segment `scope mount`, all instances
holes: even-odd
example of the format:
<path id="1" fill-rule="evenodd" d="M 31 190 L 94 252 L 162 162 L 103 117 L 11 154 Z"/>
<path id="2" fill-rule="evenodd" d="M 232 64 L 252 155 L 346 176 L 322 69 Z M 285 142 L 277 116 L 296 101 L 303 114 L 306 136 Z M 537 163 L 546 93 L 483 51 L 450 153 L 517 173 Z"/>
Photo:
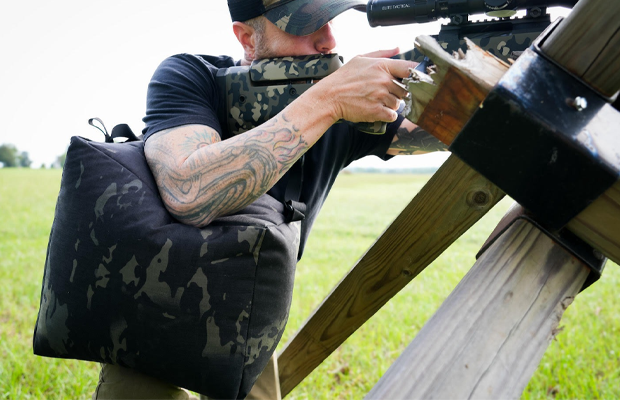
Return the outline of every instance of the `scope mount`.
<path id="1" fill-rule="evenodd" d="M 467 15 L 454 15 L 450 16 L 450 22 L 441 26 L 439 34 L 433 36 L 449 53 L 460 49 L 466 52 L 465 37 L 470 39 L 479 46 L 505 61 L 509 59 L 516 59 L 551 23 L 551 18 L 544 7 L 536 7 L 527 10 L 526 15 L 522 17 L 491 19 L 479 21 L 469 21 Z M 419 61 L 417 55 L 414 60 Z"/>
<path id="2" fill-rule="evenodd" d="M 457 37 L 460 39 L 467 37 L 471 39 L 474 37 L 492 37 L 504 33 L 512 33 L 537 31 L 541 33 L 550 25 L 551 19 L 545 8 L 527 9 L 527 13 L 524 17 L 516 18 L 503 18 L 478 21 L 469 21 L 467 15 L 462 15 L 458 14 L 450 16 L 450 23 L 442 24 L 439 35 L 439 40 L 448 40 Z"/>

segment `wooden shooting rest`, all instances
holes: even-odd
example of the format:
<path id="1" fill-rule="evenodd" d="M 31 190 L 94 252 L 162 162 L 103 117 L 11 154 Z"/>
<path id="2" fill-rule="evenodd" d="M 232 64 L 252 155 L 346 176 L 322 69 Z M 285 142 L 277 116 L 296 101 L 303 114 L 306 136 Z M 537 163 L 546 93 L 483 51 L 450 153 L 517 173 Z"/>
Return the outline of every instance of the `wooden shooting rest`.
<path id="1" fill-rule="evenodd" d="M 587 267 L 526 220 L 514 224 L 480 257 L 467 275 L 366 397 L 373 399 L 456 398 L 519 398 L 554 335 L 564 311 L 579 292 L 590 271 Z M 277 360 L 281 393 L 284 397 L 363 324 L 505 196 L 499 188 L 452 155 L 325 300 L 284 348 Z M 509 66 L 479 49 L 471 49 L 463 61 L 448 55 L 429 37 L 418 37 L 416 47 L 434 62 L 439 73 L 433 75 L 434 85 L 409 85 L 417 105 L 408 118 L 447 144 L 451 143 Z M 608 98 L 612 98 L 620 89 L 620 1 L 581 0 L 540 47 L 545 55 Z M 620 262 L 620 185 L 620 180 L 567 224 L 569 230 L 616 263 Z"/>

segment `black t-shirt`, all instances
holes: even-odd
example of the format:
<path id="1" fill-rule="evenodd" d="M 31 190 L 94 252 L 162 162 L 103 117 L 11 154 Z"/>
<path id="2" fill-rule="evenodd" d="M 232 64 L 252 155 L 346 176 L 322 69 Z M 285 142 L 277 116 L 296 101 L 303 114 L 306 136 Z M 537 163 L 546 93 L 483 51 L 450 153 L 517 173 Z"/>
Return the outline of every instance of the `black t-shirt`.
<path id="1" fill-rule="evenodd" d="M 230 137 L 226 127 L 222 127 L 218 119 L 218 110 L 221 106 L 215 77 L 218 69 L 231 67 L 236 64 L 232 58 L 223 56 L 219 57 L 180 54 L 164 60 L 154 73 L 148 88 L 146 116 L 144 118 L 145 126 L 143 133 L 146 141 L 153 134 L 162 130 L 188 124 L 197 124 L 206 125 L 216 130 L 224 140 Z M 387 159 L 386 152 L 403 117 L 401 116 L 395 123 L 389 124 L 385 135 L 372 135 L 359 132 L 346 123 L 335 124 L 306 152 L 303 171 L 303 184 L 299 200 L 307 205 L 306 217 L 302 222 L 301 243 L 299 256 L 301 257 L 310 229 L 339 172 L 353 161 L 368 155 L 374 155 Z M 268 193 L 280 200 L 284 200 L 285 185 L 288 178 L 286 174 Z"/>

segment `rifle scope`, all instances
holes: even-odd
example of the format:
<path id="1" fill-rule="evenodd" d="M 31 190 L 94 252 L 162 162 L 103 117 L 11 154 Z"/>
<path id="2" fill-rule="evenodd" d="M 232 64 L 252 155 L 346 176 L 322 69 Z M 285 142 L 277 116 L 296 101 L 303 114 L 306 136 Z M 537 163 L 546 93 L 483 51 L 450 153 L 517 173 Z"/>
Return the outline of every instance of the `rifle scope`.
<path id="1" fill-rule="evenodd" d="M 562 6 L 572 8 L 578 0 L 407 0 L 369 0 L 367 4 L 367 17 L 371 27 L 398 25 L 416 23 L 423 23 L 435 21 L 440 18 L 450 18 L 455 22 L 454 16 L 458 16 L 485 13 L 490 16 L 503 18 L 514 15 L 516 11 L 534 8 L 543 8 L 555 6 Z"/>

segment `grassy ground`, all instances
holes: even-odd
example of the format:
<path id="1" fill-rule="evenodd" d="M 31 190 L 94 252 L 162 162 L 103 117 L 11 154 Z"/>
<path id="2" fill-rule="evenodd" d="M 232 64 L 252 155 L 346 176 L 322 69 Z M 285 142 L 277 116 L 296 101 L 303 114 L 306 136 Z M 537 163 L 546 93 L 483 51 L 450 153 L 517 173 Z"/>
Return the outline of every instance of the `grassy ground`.
<path id="1" fill-rule="evenodd" d="M 47 170 L 4 170 L 0 175 L 0 398 L 89 398 L 97 379 L 98 367 L 93 363 L 49 359 L 32 356 L 32 331 L 36 320 L 45 252 L 60 180 L 60 172 Z M 361 399 L 388 368 L 472 265 L 475 253 L 511 202 L 506 199 L 370 320 L 298 387 L 288 397 L 298 399 Z M 298 265 L 293 307 L 283 343 L 292 336 L 310 313 L 427 180 L 428 176 L 400 175 L 342 175 L 313 230 L 303 261 Z M 565 399 L 620 398 L 620 296 L 616 295 L 620 280 L 620 270 L 617 265 L 608 263 L 603 279 L 579 296 L 567 312 L 562 322 L 564 329 L 551 345 L 523 396 L 527 399 L 550 398 Z"/>
<path id="2" fill-rule="evenodd" d="M 98 373 L 97 364 L 40 358 L 32 355 L 32 335 L 38 310 L 46 248 L 60 182 L 60 170 L 0 169 L 0 364 L 0 398 L 16 399 L 73 398 L 86 398 Z"/>

